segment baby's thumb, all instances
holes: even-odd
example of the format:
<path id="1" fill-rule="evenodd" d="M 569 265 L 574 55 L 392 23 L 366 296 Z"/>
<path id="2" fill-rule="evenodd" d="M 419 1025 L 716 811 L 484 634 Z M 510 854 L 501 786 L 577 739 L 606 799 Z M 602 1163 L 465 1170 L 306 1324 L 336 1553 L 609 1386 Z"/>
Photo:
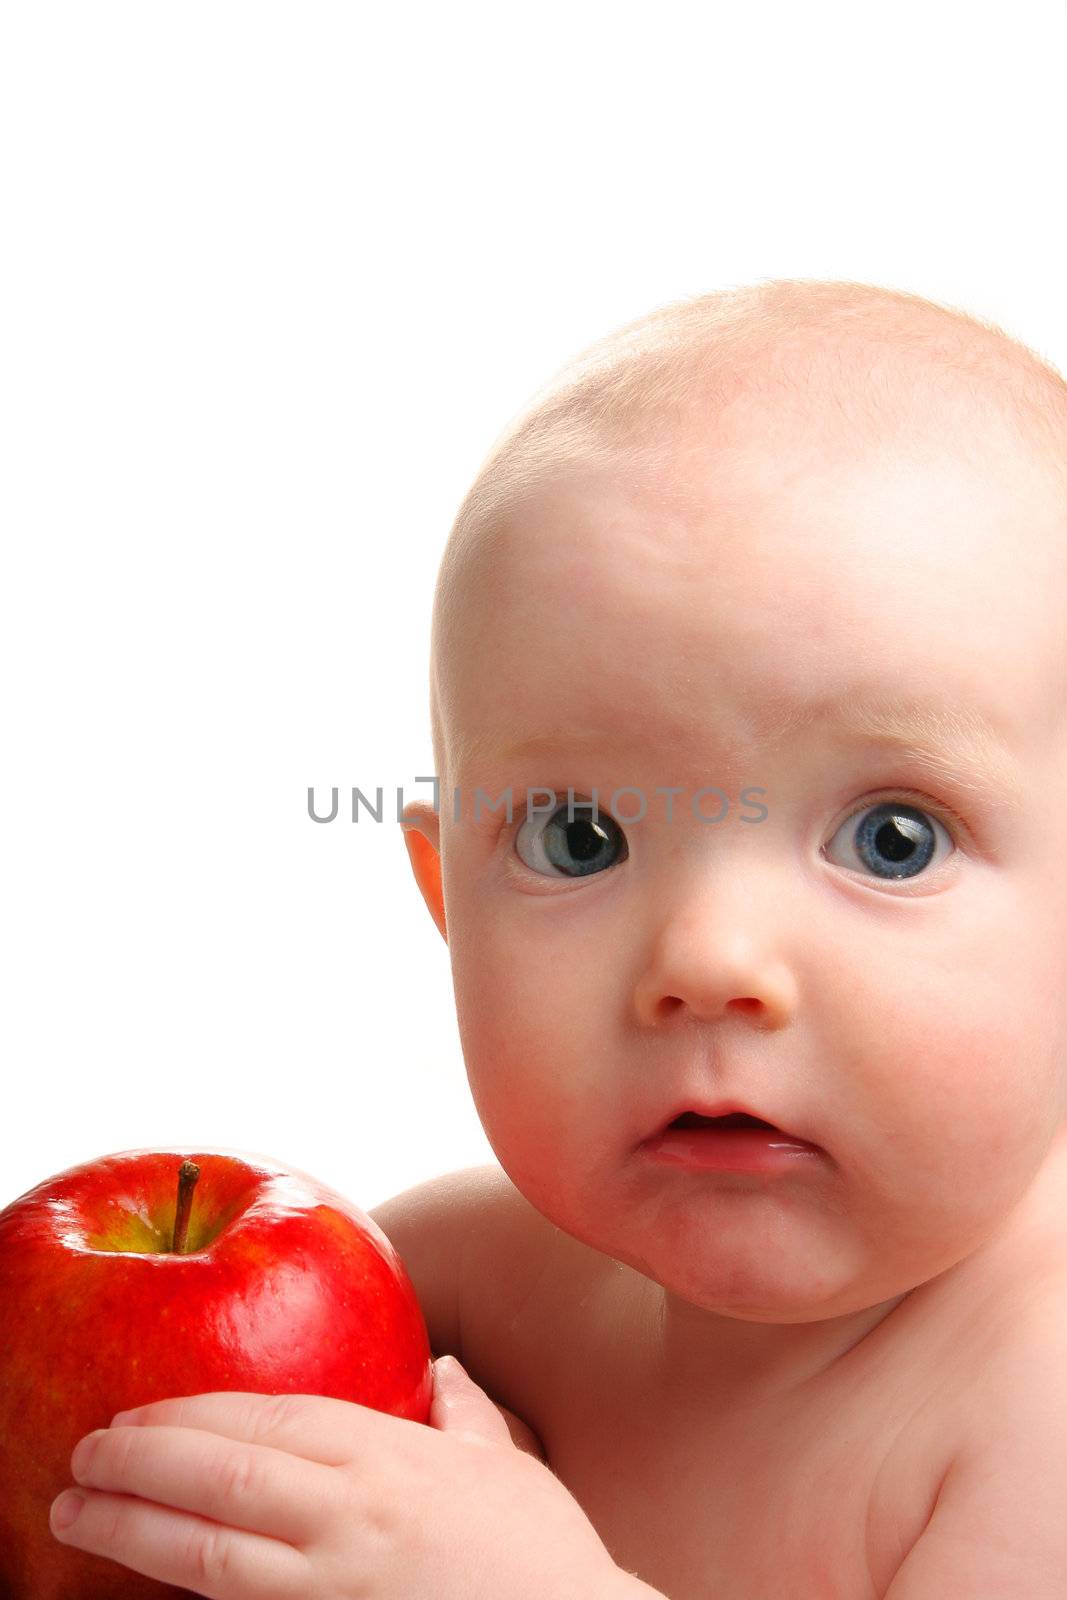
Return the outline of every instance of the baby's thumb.
<path id="1" fill-rule="evenodd" d="M 495 1403 L 471 1378 L 459 1361 L 453 1355 L 445 1355 L 434 1362 L 434 1389 L 430 1415 L 430 1425 L 441 1431 L 457 1434 L 486 1444 L 497 1445 L 510 1442 L 511 1438 L 507 1423 Z"/>

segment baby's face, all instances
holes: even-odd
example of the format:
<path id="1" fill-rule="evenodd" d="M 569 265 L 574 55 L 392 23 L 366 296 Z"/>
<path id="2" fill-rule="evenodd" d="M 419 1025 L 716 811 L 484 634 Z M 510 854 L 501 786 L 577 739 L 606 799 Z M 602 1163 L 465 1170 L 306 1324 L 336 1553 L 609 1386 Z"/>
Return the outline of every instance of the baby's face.
<path id="1" fill-rule="evenodd" d="M 1062 1127 L 1067 1063 L 1067 788 L 1063 693 L 1063 508 L 1042 478 L 1001 464 L 989 480 L 950 455 L 934 463 L 895 453 L 833 459 L 803 443 L 747 464 L 687 454 L 669 479 L 578 476 L 537 493 L 510 522 L 494 567 L 492 603 L 470 605 L 450 636 L 445 712 L 462 817 L 445 791 L 439 803 L 443 891 L 462 1045 L 477 1110 L 499 1162 L 526 1197 L 562 1229 L 701 1307 L 756 1321 L 807 1322 L 878 1305 L 952 1266 L 989 1238 L 1025 1193 Z M 820 1148 L 772 1174 L 697 1172 L 651 1162 L 641 1144 L 681 1105 L 733 1100 Z M 929 755 L 850 729 L 867 707 L 913 719 L 929 708 L 985 721 L 992 740 L 963 751 L 928 733 Z M 566 826 L 567 786 L 579 802 L 597 795 L 604 833 Z M 526 788 L 554 789 L 563 812 L 526 814 Z M 514 815 L 473 806 L 477 787 L 493 801 L 510 788 Z M 409 807 L 410 819 L 435 839 L 435 819 Z"/>

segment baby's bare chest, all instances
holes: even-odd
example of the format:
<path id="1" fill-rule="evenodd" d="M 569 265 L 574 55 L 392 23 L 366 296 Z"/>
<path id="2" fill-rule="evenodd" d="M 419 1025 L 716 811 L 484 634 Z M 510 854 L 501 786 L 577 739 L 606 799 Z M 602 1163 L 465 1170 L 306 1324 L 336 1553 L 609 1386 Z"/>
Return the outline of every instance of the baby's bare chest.
<path id="1" fill-rule="evenodd" d="M 616 1562 L 674 1600 L 716 1600 L 741 1595 L 746 1600 L 880 1600 L 932 1512 L 943 1472 L 944 1435 L 938 1436 L 929 1412 L 910 1434 L 896 1404 L 825 1411 L 789 1406 L 776 1418 L 773 1406 L 724 1420 L 696 1406 L 686 1415 L 658 1414 L 629 1392 L 623 1404 L 614 1403 L 605 1384 L 574 1382 L 533 1401 L 538 1429 L 549 1464 L 581 1504 Z"/>
<path id="2" fill-rule="evenodd" d="M 542 1263 L 519 1294 L 495 1298 L 495 1313 L 464 1318 L 463 1358 L 476 1382 L 527 1422 L 541 1440 L 550 1466 L 584 1509 L 617 1564 L 675 1600 L 716 1600 L 735 1595 L 751 1600 L 879 1600 L 931 1514 L 952 1450 L 950 1416 L 938 1413 L 937 1393 L 944 1386 L 911 1346 L 908 1363 L 884 1363 L 825 1386 L 811 1400 L 745 1408 L 725 1418 L 705 1402 L 676 1394 L 668 1407 L 658 1400 L 654 1373 L 645 1382 L 622 1306 Z"/>

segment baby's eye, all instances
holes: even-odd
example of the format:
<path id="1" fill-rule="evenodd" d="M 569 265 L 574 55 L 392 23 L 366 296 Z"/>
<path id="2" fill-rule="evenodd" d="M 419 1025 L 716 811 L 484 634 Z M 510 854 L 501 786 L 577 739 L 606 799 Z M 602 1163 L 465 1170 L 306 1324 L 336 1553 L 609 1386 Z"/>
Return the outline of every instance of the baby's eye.
<path id="1" fill-rule="evenodd" d="M 827 849 L 828 854 L 837 840 L 845 840 L 844 859 L 836 860 L 836 864 L 862 871 L 868 869 L 883 879 L 897 880 L 915 877 L 925 869 L 935 852 L 936 834 L 942 833 L 953 849 L 951 839 L 943 825 L 928 813 L 914 805 L 898 800 L 886 800 L 868 806 L 853 814 L 835 833 Z"/>
<path id="2" fill-rule="evenodd" d="M 628 850 L 624 835 L 615 820 L 599 809 L 595 821 L 588 802 L 583 807 L 575 796 L 572 821 L 568 821 L 568 806 L 566 802 L 550 813 L 542 812 L 527 815 L 517 833 L 515 844 L 520 858 L 533 870 L 549 876 L 578 877 L 597 873 L 627 858 Z"/>

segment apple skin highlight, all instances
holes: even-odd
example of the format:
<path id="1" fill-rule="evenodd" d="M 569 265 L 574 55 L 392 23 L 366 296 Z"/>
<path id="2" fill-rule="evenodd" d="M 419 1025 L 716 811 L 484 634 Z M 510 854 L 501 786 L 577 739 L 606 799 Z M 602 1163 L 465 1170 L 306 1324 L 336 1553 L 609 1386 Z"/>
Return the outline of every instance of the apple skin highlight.
<path id="1" fill-rule="evenodd" d="M 48 1524 L 51 1501 L 72 1482 L 70 1454 L 83 1434 L 109 1425 L 116 1412 L 172 1397 L 221 1391 L 315 1394 L 353 1402 L 428 1425 L 434 1372 L 425 1322 L 404 1263 L 380 1227 L 354 1204 L 308 1175 L 243 1152 L 183 1148 L 119 1152 L 69 1169 L 36 1186 L 0 1212 L 0 1600 L 154 1600 L 187 1593 L 57 1542 Z M 180 1168 L 184 1159 L 199 1167 L 183 1251 L 172 1250 Z"/>

